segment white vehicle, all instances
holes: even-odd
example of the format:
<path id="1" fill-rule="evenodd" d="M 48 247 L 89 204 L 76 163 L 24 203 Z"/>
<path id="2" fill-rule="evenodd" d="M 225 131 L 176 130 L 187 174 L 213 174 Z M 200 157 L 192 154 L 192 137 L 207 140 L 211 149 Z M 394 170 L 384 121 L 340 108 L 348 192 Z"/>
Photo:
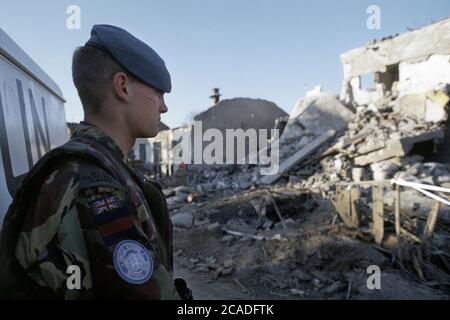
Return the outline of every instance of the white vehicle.
<path id="1" fill-rule="evenodd" d="M 17 187 L 22 178 L 43 155 L 51 149 L 65 143 L 68 139 L 67 129 L 64 106 L 65 101 L 60 89 L 40 67 L 0 28 L 0 226 Z"/>

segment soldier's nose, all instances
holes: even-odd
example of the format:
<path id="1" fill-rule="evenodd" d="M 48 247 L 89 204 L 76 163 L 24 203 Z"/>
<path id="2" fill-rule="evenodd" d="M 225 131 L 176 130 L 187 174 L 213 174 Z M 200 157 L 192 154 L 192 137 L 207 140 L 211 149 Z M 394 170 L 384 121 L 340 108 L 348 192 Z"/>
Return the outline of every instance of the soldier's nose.
<path id="1" fill-rule="evenodd" d="M 160 113 L 166 113 L 168 110 L 168 108 L 164 102 L 162 106 L 160 109 Z"/>

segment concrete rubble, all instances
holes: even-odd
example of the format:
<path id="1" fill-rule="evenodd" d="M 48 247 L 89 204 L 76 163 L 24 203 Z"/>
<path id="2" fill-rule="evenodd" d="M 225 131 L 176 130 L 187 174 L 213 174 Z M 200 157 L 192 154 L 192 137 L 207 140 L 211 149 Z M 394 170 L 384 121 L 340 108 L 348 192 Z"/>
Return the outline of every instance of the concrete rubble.
<path id="1" fill-rule="evenodd" d="M 444 203 L 450 200 L 450 193 L 434 192 L 443 202 L 418 189 L 398 185 L 397 180 L 450 189 L 450 159 L 446 144 L 449 138 L 448 112 L 450 97 L 450 79 L 441 76 L 426 83 L 404 78 L 403 72 L 419 77 L 421 68 L 413 63 L 441 61 L 439 56 L 450 54 L 450 18 L 416 31 L 370 44 L 367 48 L 354 50 L 341 56 L 344 66 L 343 92 L 340 98 L 323 92 L 319 86 L 299 101 L 290 116 L 277 122 L 282 132 L 280 139 L 280 173 L 273 176 L 261 176 L 257 165 L 189 166 L 162 181 L 175 228 L 174 245 L 178 265 L 193 272 L 211 275 L 212 281 L 222 279 L 234 283 L 244 298 L 287 299 L 447 299 L 450 295 L 450 206 Z M 351 89 L 360 74 L 367 71 L 381 72 L 377 85 L 386 83 L 391 64 L 400 64 L 400 73 L 389 86 L 371 97 L 361 98 L 363 93 Z M 368 290 L 366 283 L 368 266 L 377 265 L 382 269 L 382 290 Z M 422 37 L 442 30 L 446 32 L 446 38 L 437 46 L 432 46 Z M 410 60 L 390 47 L 408 45 L 409 53 L 417 51 L 415 60 Z M 366 67 L 367 60 L 374 55 L 373 65 Z M 415 46 L 408 44 L 409 39 L 417 39 Z"/>

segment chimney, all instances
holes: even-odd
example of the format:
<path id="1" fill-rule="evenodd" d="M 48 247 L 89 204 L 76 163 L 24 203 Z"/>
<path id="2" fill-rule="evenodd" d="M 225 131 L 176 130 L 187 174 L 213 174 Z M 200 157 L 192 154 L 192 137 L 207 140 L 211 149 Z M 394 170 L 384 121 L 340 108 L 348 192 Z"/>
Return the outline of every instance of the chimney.
<path id="1" fill-rule="evenodd" d="M 219 88 L 213 88 L 212 90 L 213 94 L 209 97 L 211 101 L 211 106 L 215 106 L 220 100 L 220 96 L 221 96 L 219 92 Z"/>

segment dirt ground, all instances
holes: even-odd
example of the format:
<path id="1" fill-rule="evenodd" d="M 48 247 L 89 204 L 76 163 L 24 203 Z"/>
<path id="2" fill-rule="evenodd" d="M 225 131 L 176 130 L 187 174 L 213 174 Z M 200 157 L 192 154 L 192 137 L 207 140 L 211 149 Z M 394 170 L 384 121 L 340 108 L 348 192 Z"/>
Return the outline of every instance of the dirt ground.
<path id="1" fill-rule="evenodd" d="M 207 202 L 200 206 L 194 205 L 183 207 L 183 212 L 191 212 L 194 216 L 194 225 L 190 228 L 174 228 L 175 275 L 184 278 L 193 291 L 195 299 L 448 299 L 450 293 L 442 288 L 442 284 L 425 283 L 418 280 L 416 276 L 409 271 L 401 268 L 389 250 L 373 244 L 370 233 L 352 231 L 345 228 L 335 217 L 335 212 L 327 201 L 316 201 L 317 205 L 313 208 L 306 209 L 298 205 L 309 200 L 302 195 L 286 199 L 278 198 L 277 202 L 284 217 L 286 228 L 279 222 L 267 227 L 272 223 L 266 219 L 262 219 L 251 206 L 247 197 L 236 195 L 231 201 L 218 198 Z M 381 288 L 370 290 L 367 285 L 369 275 L 367 268 L 373 265 L 379 266 L 381 273 Z M 226 231 L 241 232 L 233 236 Z M 269 210 L 266 217 L 274 213 Z"/>

